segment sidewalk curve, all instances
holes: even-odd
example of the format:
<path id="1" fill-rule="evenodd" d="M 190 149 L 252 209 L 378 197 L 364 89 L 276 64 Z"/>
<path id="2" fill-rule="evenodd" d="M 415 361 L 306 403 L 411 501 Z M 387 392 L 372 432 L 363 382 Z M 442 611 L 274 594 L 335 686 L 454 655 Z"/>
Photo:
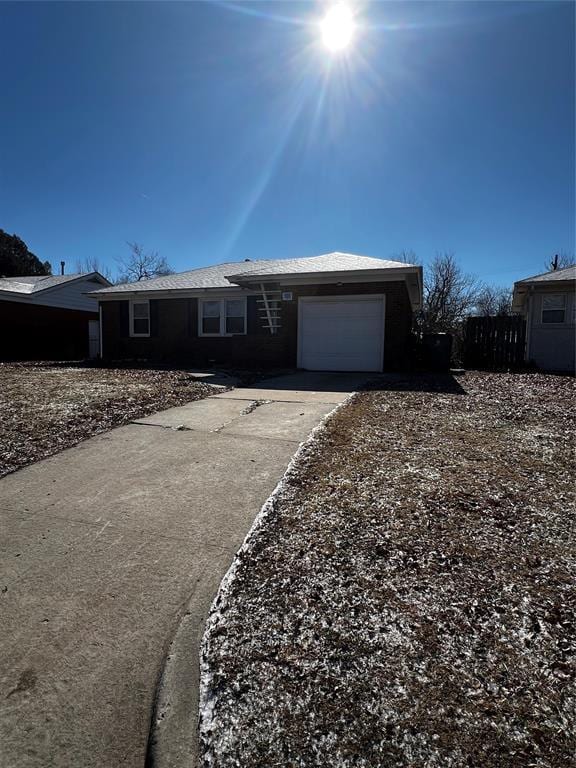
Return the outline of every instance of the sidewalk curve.
<path id="1" fill-rule="evenodd" d="M 302 373 L 270 380 L 252 388 L 234 390 L 148 417 L 89 440 L 0 480 L 0 645 L 0 695 L 3 703 L 0 721 L 0 765 L 4 768 L 144 766 L 157 684 L 172 638 L 185 636 L 190 653 L 171 666 L 179 694 L 172 700 L 164 694 L 155 711 L 162 725 L 162 756 L 152 744 L 148 759 L 163 767 L 194 758 L 198 675 L 197 658 L 205 617 L 221 580 L 260 507 L 277 483 L 295 451 L 314 426 L 365 379 L 362 375 Z"/>

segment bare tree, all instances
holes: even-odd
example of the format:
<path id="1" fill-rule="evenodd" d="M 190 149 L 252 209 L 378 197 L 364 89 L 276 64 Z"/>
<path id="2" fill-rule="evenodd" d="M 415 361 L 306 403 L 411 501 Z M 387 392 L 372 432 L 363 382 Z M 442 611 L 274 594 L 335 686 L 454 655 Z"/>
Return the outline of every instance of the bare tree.
<path id="1" fill-rule="evenodd" d="M 156 251 L 150 251 L 146 252 L 141 244 L 128 242 L 130 253 L 128 257 L 118 259 L 119 269 L 118 282 L 122 283 L 135 282 L 160 276 L 172 274 L 174 270 L 168 265 L 165 257 L 161 257 Z"/>
<path id="2" fill-rule="evenodd" d="M 569 255 L 566 251 L 561 251 L 549 260 L 545 261 L 545 267 L 547 271 L 553 271 L 571 266 L 573 266 L 576 262 L 574 254 Z"/>
<path id="3" fill-rule="evenodd" d="M 401 251 L 391 256 L 391 260 L 397 261 L 409 265 L 420 265 L 421 261 L 414 251 L 410 249 L 402 249 Z"/>
<path id="4" fill-rule="evenodd" d="M 92 257 L 88 257 L 76 259 L 75 266 L 76 272 L 80 273 L 93 272 L 97 272 L 107 279 L 110 282 L 112 282 L 112 274 L 111 269 L 103 264 L 98 257 L 94 256 Z"/>
<path id="5" fill-rule="evenodd" d="M 425 271 L 424 284 L 424 298 L 422 316 L 422 327 L 425 332 L 450 332 L 454 333 L 458 331 L 464 319 L 474 308 L 480 287 L 476 278 L 465 273 L 458 264 L 453 253 L 445 253 L 436 255 Z"/>
<path id="6" fill-rule="evenodd" d="M 479 290 L 474 307 L 475 313 L 481 316 L 505 316 L 512 314 L 512 295 L 511 290 L 505 287 L 485 284 Z"/>

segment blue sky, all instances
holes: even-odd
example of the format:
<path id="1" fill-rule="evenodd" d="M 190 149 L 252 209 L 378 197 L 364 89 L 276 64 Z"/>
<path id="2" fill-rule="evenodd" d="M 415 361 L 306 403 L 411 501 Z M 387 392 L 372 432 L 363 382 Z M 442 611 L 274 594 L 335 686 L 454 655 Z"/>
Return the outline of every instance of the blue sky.
<path id="1" fill-rule="evenodd" d="M 23 238 L 38 257 L 73 267 L 77 258 L 95 256 L 114 268 L 114 258 L 126 255 L 128 239 L 160 252 L 177 271 L 227 260 L 294 257 L 338 250 L 388 258 L 410 248 L 425 262 L 437 251 L 453 251 L 466 270 L 501 285 L 542 270 L 544 260 L 560 250 L 575 252 L 575 85 L 574 4 L 570 2 L 394 2 L 351 2 L 359 29 L 347 54 L 334 55 L 320 45 L 317 24 L 325 6 L 316 2 L 152 2 L 0 3 L 0 227 Z"/>

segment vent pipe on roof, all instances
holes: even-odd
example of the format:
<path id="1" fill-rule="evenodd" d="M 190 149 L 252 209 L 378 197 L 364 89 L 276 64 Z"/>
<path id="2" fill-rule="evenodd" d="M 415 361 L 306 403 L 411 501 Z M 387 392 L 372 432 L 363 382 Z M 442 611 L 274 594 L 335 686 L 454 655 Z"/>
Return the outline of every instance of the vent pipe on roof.
<path id="1" fill-rule="evenodd" d="M 65 261 L 61 261 L 60 263 L 61 269 L 61 275 L 64 275 L 65 271 Z"/>

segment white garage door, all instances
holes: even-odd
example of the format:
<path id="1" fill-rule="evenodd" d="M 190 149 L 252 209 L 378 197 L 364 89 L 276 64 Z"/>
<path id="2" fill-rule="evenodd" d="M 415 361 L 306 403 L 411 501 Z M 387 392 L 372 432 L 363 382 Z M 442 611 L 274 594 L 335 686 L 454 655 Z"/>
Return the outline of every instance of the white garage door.
<path id="1" fill-rule="evenodd" d="M 384 297 L 327 298 L 300 299 L 299 314 L 299 367 L 310 370 L 343 371 L 381 371 L 383 362 L 384 320 Z"/>

